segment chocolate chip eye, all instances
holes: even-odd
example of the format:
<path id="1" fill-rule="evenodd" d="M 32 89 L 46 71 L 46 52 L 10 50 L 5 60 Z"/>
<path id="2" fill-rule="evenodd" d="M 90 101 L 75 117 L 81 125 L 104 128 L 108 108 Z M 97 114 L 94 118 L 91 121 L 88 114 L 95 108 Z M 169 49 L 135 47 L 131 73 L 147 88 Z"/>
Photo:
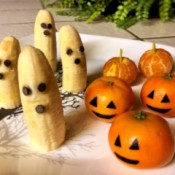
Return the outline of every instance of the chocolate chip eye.
<path id="1" fill-rule="evenodd" d="M 47 28 L 50 29 L 52 29 L 52 24 L 48 24 Z"/>
<path id="2" fill-rule="evenodd" d="M 25 87 L 25 85 L 22 89 L 24 95 L 28 96 L 29 95 L 33 92 L 32 91 L 29 87 Z"/>
<path id="3" fill-rule="evenodd" d="M 68 54 L 66 55 L 72 55 L 73 51 L 72 49 L 67 49 L 66 53 Z"/>
<path id="4" fill-rule="evenodd" d="M 39 83 L 38 89 L 40 92 L 44 92 L 45 91 L 47 86 L 46 85 L 45 83 L 41 83 L 40 85 Z"/>
<path id="5" fill-rule="evenodd" d="M 41 27 L 45 29 L 46 27 L 47 29 L 47 25 L 45 23 L 41 23 Z"/>
<path id="6" fill-rule="evenodd" d="M 5 59 L 4 64 L 6 67 L 10 67 L 12 62 L 10 60 L 6 60 Z"/>
<path id="7" fill-rule="evenodd" d="M 0 74 L 0 79 L 3 79 L 4 77 L 4 76 L 1 72 Z"/>
<path id="8" fill-rule="evenodd" d="M 79 50 L 81 51 L 79 52 L 84 52 L 84 50 L 85 50 L 83 46 L 80 46 Z"/>

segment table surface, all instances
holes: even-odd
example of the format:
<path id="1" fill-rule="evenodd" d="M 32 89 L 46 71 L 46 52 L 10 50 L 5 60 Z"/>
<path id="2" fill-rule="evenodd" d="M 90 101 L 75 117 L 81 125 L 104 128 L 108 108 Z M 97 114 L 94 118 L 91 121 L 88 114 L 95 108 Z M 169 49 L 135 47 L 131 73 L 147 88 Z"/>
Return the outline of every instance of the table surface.
<path id="1" fill-rule="evenodd" d="M 104 22 L 98 22 L 90 24 L 86 24 L 86 22 L 76 22 L 73 17 L 61 16 L 56 16 L 51 8 L 56 24 L 58 32 L 60 27 L 66 24 L 70 24 L 76 27 L 80 33 L 98 35 L 117 37 L 131 39 L 145 40 L 147 41 L 165 44 L 168 45 L 175 46 L 175 20 L 171 20 L 167 22 L 163 22 L 158 19 L 154 19 L 143 22 L 140 22 L 132 26 L 125 30 L 120 28 L 117 28 L 114 23 Z M 28 35 L 33 34 L 33 29 L 36 15 L 39 9 L 43 8 L 39 0 L 0 0 L 0 41 L 6 36 L 10 35 L 14 36 L 19 39 Z"/>

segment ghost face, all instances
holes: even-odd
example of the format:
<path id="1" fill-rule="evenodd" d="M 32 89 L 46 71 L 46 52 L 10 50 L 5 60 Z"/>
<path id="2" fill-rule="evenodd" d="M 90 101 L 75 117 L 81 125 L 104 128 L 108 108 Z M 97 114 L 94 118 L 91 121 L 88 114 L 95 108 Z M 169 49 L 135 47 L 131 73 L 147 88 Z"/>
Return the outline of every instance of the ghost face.
<path id="1" fill-rule="evenodd" d="M 48 23 L 42 22 L 40 25 L 43 30 L 43 35 L 48 36 L 51 34 L 53 26 L 51 23 Z"/>
<path id="2" fill-rule="evenodd" d="M 40 67 L 39 66 L 34 69 L 30 68 L 30 71 L 26 71 L 24 76 L 28 78 L 24 78 L 20 85 L 20 89 L 22 96 L 21 96 L 26 105 L 25 104 L 25 108 L 29 110 L 34 112 L 37 115 L 44 114 L 48 114 L 51 109 L 52 111 L 53 107 L 49 105 L 53 103 L 54 103 L 54 98 L 57 97 L 54 93 L 55 93 L 55 89 L 54 80 L 51 75 L 53 75 L 52 74 L 48 72 L 52 70 L 46 70 L 46 66 Z M 46 71 L 47 73 L 47 75 L 43 72 Z M 30 78 L 29 79 L 28 77 L 32 77 Z"/>
<path id="3" fill-rule="evenodd" d="M 84 61 L 84 56 L 85 58 L 84 54 L 84 50 L 85 50 L 83 46 L 84 45 L 80 45 L 76 47 L 74 46 L 67 47 L 66 50 L 67 59 L 73 60 L 70 62 L 73 62 L 73 64 L 78 65 L 85 64 L 83 63 Z"/>
<path id="4" fill-rule="evenodd" d="M 45 101 L 42 100 L 43 96 L 49 92 L 47 92 L 48 90 L 48 85 L 44 82 L 40 82 L 42 83 L 39 83 L 34 87 L 35 86 L 25 85 L 22 87 L 22 92 L 26 99 L 27 100 L 31 102 L 33 101 L 37 101 L 33 104 L 35 104 L 33 108 L 34 108 L 35 112 L 39 114 L 42 113 L 43 113 L 47 110 L 48 106 L 46 105 Z"/>
<path id="5" fill-rule="evenodd" d="M 0 62 L 0 80 L 5 80 L 6 76 L 6 72 L 7 74 L 13 67 L 12 60 L 11 60 L 7 58 L 8 59 L 3 60 L 5 59 L 1 59 Z"/>
<path id="6" fill-rule="evenodd" d="M 62 62 L 64 68 L 68 68 L 68 70 L 71 66 L 71 70 L 77 70 L 77 68 L 83 68 L 83 70 L 86 66 L 85 49 L 82 42 L 79 34 L 76 29 L 72 26 L 68 25 L 64 25 L 60 30 L 59 35 L 59 46 Z"/>
<path id="7" fill-rule="evenodd" d="M 24 110 L 27 110 L 27 113 L 33 113 L 33 111 L 35 115 L 48 113 L 49 110 L 55 110 L 48 104 L 51 104 L 55 102 L 55 98 L 57 98 L 56 92 L 55 91 L 57 90 L 57 86 L 55 82 L 54 76 L 50 66 L 49 67 L 48 62 L 45 57 L 43 53 L 39 50 L 32 47 L 26 47 L 22 54 L 20 56 L 18 65 L 19 77 L 20 92 Z M 22 59 L 25 58 L 27 59 Z"/>
<path id="8" fill-rule="evenodd" d="M 37 34 L 39 35 L 37 36 L 42 35 L 46 37 L 53 36 L 55 34 L 56 28 L 55 30 L 55 25 L 54 20 L 51 14 L 48 10 L 40 10 L 36 18 L 35 25 L 35 33 L 38 32 Z"/>
<path id="9" fill-rule="evenodd" d="M 14 77 L 15 75 L 17 78 L 17 61 L 20 50 L 20 47 L 18 42 L 15 38 L 11 37 L 7 37 L 1 42 L 0 47 L 0 80 L 6 80 L 11 77 L 10 76 Z"/>

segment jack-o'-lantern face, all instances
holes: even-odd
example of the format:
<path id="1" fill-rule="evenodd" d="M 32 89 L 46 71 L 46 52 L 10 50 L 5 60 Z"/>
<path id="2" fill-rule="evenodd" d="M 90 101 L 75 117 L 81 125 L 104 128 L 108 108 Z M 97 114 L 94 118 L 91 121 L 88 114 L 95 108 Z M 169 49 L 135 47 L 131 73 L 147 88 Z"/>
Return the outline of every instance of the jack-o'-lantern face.
<path id="1" fill-rule="evenodd" d="M 155 94 L 155 90 L 151 91 L 148 95 L 147 97 L 151 102 L 151 98 L 153 102 L 154 100 L 156 101 L 160 101 L 158 102 L 162 105 L 166 104 L 165 105 L 169 103 L 170 103 L 170 102 L 169 98 L 167 94 L 164 94 L 163 98 L 162 96 L 162 99 L 160 95 L 156 96 L 153 94 Z M 172 109 L 170 108 L 161 108 L 155 107 L 150 104 L 146 104 L 147 107 L 152 110 L 159 113 L 166 113 Z"/>
<path id="2" fill-rule="evenodd" d="M 117 151 L 113 153 L 117 156 L 117 158 L 126 163 L 135 165 L 139 163 L 139 160 L 131 159 L 128 158 L 121 155 L 120 155 Z M 131 140 L 131 145 L 127 145 L 129 146 L 128 149 L 128 150 L 139 151 L 139 146 L 138 139 L 136 138 L 134 138 L 132 142 Z M 118 135 L 118 137 L 116 139 L 115 144 L 114 142 L 115 146 L 119 149 L 122 149 L 122 143 L 121 145 L 120 135 Z"/>
<path id="3" fill-rule="evenodd" d="M 112 101 L 108 102 L 110 103 L 106 103 L 107 105 L 105 106 L 105 103 L 102 103 L 100 104 L 100 101 L 99 104 L 98 103 L 98 98 L 97 96 L 95 97 L 91 100 L 89 104 L 93 107 L 92 108 L 94 108 L 94 110 L 92 109 L 92 113 L 98 117 L 101 118 L 106 119 L 110 119 L 114 117 L 115 117 L 117 112 L 116 111 L 117 108 L 115 103 Z M 98 110 L 98 105 L 103 105 L 104 108 L 106 108 L 107 112 L 105 112 L 109 114 L 103 114 L 99 112 L 98 112 L 97 108 Z"/>
<path id="4" fill-rule="evenodd" d="M 129 85 L 127 84 L 122 80 L 118 78 L 114 77 L 102 77 L 97 79 L 89 85 L 85 93 L 85 102 L 87 110 L 89 114 L 98 119 L 102 121 L 108 122 L 112 122 L 117 115 L 121 113 L 130 109 L 134 105 L 135 99 L 133 92 Z"/>
<path id="5" fill-rule="evenodd" d="M 171 116 L 175 116 L 175 100 L 174 95 L 175 97 L 175 91 L 173 90 L 175 85 L 175 80 L 173 77 L 173 76 L 169 79 L 162 76 L 152 77 L 145 82 L 142 88 L 141 93 L 141 100 L 144 106 L 148 109 L 155 113 L 165 116 L 169 117 Z"/>

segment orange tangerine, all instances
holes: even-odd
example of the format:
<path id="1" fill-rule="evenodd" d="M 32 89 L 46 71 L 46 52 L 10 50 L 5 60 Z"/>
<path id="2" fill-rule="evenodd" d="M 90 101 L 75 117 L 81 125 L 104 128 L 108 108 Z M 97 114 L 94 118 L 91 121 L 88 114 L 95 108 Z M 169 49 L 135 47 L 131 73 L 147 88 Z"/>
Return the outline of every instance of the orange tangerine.
<path id="1" fill-rule="evenodd" d="M 173 67 L 173 60 L 172 56 L 167 50 L 160 48 L 156 48 L 155 42 L 154 44 L 153 42 L 153 46 L 152 50 L 148 50 L 145 52 L 143 54 L 140 58 L 138 66 L 140 71 L 145 77 L 149 77 L 153 75 L 160 74 L 166 74 L 171 72 Z"/>
<path id="2" fill-rule="evenodd" d="M 138 70 L 136 65 L 135 62 L 128 58 L 122 56 L 122 48 L 120 51 L 120 57 L 114 57 L 108 60 L 105 64 L 103 68 L 103 76 L 112 76 L 120 78 L 129 84 L 132 84 L 135 80 L 136 79 L 138 74 Z"/>

